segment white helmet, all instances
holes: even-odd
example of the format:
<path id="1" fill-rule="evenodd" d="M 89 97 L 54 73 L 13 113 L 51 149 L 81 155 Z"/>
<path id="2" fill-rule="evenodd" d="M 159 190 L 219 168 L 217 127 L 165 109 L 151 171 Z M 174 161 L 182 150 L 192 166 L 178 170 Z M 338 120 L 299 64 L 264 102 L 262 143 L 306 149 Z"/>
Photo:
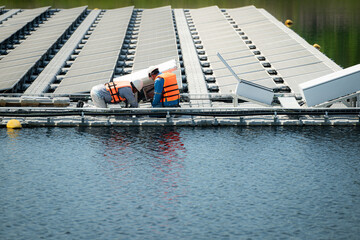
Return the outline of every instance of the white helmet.
<path id="1" fill-rule="evenodd" d="M 150 66 L 147 71 L 149 79 L 150 77 L 151 79 L 151 75 L 156 74 L 160 73 L 159 72 L 159 71 L 158 67 L 154 66 Z"/>
<path id="2" fill-rule="evenodd" d="M 143 82 L 141 80 L 137 79 L 135 80 L 132 81 L 132 82 L 135 88 L 140 92 L 143 87 Z"/>

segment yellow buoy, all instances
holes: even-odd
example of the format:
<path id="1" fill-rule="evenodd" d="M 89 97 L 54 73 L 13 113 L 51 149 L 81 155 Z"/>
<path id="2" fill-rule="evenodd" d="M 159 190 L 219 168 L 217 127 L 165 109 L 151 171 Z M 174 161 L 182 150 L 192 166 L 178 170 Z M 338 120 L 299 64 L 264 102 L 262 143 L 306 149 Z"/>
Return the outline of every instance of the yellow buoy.
<path id="1" fill-rule="evenodd" d="M 6 127 L 11 129 L 15 129 L 23 127 L 22 126 L 20 122 L 21 121 L 19 121 L 15 119 L 12 119 L 8 121 Z"/>
<path id="2" fill-rule="evenodd" d="M 321 49 L 320 45 L 316 43 L 312 46 L 319 50 Z"/>
<path id="3" fill-rule="evenodd" d="M 100 10 L 98 8 L 94 8 L 94 10 Z"/>
<path id="4" fill-rule="evenodd" d="M 288 28 L 289 27 L 293 24 L 293 21 L 289 19 L 288 18 L 285 22 L 285 24 Z"/>

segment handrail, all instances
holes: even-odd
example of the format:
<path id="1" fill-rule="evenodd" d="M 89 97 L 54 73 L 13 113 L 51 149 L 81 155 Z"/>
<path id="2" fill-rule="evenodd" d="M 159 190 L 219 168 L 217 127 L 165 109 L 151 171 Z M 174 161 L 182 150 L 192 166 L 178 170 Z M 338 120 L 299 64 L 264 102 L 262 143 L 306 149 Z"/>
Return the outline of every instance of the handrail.
<path id="1" fill-rule="evenodd" d="M 131 117 L 136 116 L 153 116 L 164 115 L 177 116 L 181 115 L 186 116 L 200 116 L 223 117 L 259 116 L 279 115 L 296 116 L 300 116 L 311 115 L 315 116 L 346 115 L 351 115 L 360 116 L 360 108 L 300 108 L 293 109 L 275 108 L 238 108 L 234 107 L 224 108 L 120 108 L 116 109 L 102 108 L 46 108 L 38 107 L 34 108 L 30 107 L 24 107 L 20 108 L 12 107 L 0 107 L 0 117 L 40 117 L 63 116 L 127 116 Z"/>

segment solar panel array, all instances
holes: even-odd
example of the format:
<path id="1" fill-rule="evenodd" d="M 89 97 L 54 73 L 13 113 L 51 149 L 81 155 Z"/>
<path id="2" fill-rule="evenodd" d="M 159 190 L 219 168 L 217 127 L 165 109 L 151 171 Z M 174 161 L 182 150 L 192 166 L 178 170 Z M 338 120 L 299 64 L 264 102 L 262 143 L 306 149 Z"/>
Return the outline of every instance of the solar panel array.
<path id="1" fill-rule="evenodd" d="M 167 61 L 175 59 L 178 61 L 178 51 L 171 6 L 166 6 L 164 7 L 149 9 L 145 9 L 142 11 L 138 34 L 137 44 L 134 57 L 133 67 L 132 71 L 136 71 L 145 69 L 151 66 L 160 64 Z M 177 75 L 177 79 L 180 80 L 181 76 L 180 70 L 173 71 Z M 178 85 L 182 85 L 180 81 Z"/>
<path id="2" fill-rule="evenodd" d="M 7 21 L 2 22 L 0 29 L 0 44 L 11 38 L 15 35 L 19 33 L 22 29 L 25 29 L 28 25 L 30 23 L 34 21 L 38 18 L 50 8 L 48 7 L 41 7 L 43 8 L 39 8 L 30 10 L 24 10 L 19 13 L 18 13 L 11 18 L 7 19 Z"/>
<path id="3" fill-rule="evenodd" d="M 217 56 L 219 52 L 239 77 L 252 82 L 271 88 L 276 88 L 275 84 L 270 76 L 266 71 L 249 47 L 243 41 L 240 34 L 233 27 L 225 17 L 225 16 L 217 6 L 204 8 L 192 10 L 189 11 L 189 16 L 193 21 L 193 34 L 197 34 L 202 42 L 203 48 L 209 60 L 211 69 L 214 73 L 216 82 L 219 87 L 220 92 L 225 93 L 229 93 L 234 90 L 237 84 L 237 80 L 232 76 L 230 72 Z"/>
<path id="4" fill-rule="evenodd" d="M 178 57 L 178 54 L 176 42 L 172 13 L 170 5 L 165 7 L 150 9 L 145 9 L 142 14 L 138 37 L 138 41 L 134 58 L 134 62 L 133 71 L 142 70 L 140 69 L 146 68 L 152 65 L 156 65 Z"/>
<path id="5" fill-rule="evenodd" d="M 0 16 L 0 24 L 1 24 L 9 18 L 13 17 L 16 14 L 21 10 L 19 9 L 11 9 L 5 13 L 1 15 Z"/>
<path id="6" fill-rule="evenodd" d="M 0 90 L 13 89 L 18 87 L 27 80 L 35 69 L 34 67 L 40 65 L 48 53 L 52 51 L 53 46 L 61 42 L 65 36 L 68 30 L 85 11 L 87 7 L 82 7 L 78 8 L 70 9 L 57 12 L 43 24 L 39 28 L 26 38 L 26 40 L 18 46 L 0 61 L 0 69 L 6 69 L 0 72 Z M 42 11 L 38 11 L 38 14 L 45 10 L 45 7 Z"/>
<path id="7" fill-rule="evenodd" d="M 252 6 L 234 9 L 220 9 L 216 6 L 197 9 L 173 9 L 169 6 L 151 9 L 135 9 L 131 6 L 112 10 L 89 10 L 85 7 L 65 10 L 53 9 L 48 7 L 30 10 L 10 10 L 0 15 L 0 36 L 1 52 L 7 53 L 0 56 L 0 92 L 17 92 L 36 95 L 51 92 L 58 94 L 88 93 L 94 85 L 110 81 L 115 74 L 120 75 L 144 69 L 174 59 L 178 61 L 180 67 L 176 72 L 179 82 L 185 82 L 189 94 L 206 94 L 211 92 L 234 93 L 238 81 L 217 55 L 219 53 L 239 78 L 277 91 L 288 90 L 295 94 L 299 93 L 299 84 L 341 69 L 341 68 L 264 10 Z M 192 103 L 203 107 L 211 106 L 211 101 L 205 97 L 203 100 L 191 99 Z M 47 21 L 42 22 L 40 17 L 45 15 Z M 9 48 L 9 43 L 14 45 L 14 49 Z M 121 70 L 126 65 L 128 71 Z"/>
<path id="8" fill-rule="evenodd" d="M 67 94 L 89 92 L 94 85 L 107 82 L 112 78 L 124 40 L 129 22 L 133 12 L 133 7 L 127 7 L 125 8 L 115 9 L 106 11 L 99 20 L 99 22 L 91 34 L 86 43 L 72 64 L 69 70 L 63 78 L 60 84 L 55 91 L 55 93 L 62 94 L 66 93 Z"/>
<path id="9" fill-rule="evenodd" d="M 283 24 L 281 24 L 263 9 L 258 9 L 253 6 L 226 10 L 229 14 L 240 27 L 266 59 L 269 61 L 286 83 L 295 93 L 300 94 L 299 84 L 330 73 L 342 69 L 329 59 L 325 57 L 317 50 L 306 42 Z"/>
<path id="10" fill-rule="evenodd" d="M 45 93 L 50 89 L 52 83 L 56 81 L 56 76 L 60 73 L 66 62 L 81 42 L 84 37 L 87 33 L 91 26 L 99 15 L 102 10 L 95 10 L 91 11 L 87 17 L 76 30 L 66 42 L 64 45 L 46 67 L 39 75 L 31 85 L 26 89 L 25 94 L 35 95 Z"/>

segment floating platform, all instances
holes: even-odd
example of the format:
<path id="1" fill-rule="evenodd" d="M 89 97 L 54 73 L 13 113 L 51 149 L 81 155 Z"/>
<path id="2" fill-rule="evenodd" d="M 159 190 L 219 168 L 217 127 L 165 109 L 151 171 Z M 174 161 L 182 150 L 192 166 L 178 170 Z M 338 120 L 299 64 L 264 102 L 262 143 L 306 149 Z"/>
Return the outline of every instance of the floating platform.
<path id="1" fill-rule="evenodd" d="M 9 9 L 1 8 L 0 18 L 0 126 L 5 126 L 9 119 L 18 118 L 24 127 L 45 126 L 130 126 L 179 125 L 183 126 L 224 125 L 358 125 L 360 109 L 360 65 L 343 69 L 263 9 L 250 6 L 233 9 L 221 9 L 216 6 L 197 9 L 173 9 L 169 6 L 151 9 L 137 9 L 132 6 L 108 10 L 90 10 L 86 6 L 70 9 L 54 9 L 49 6 L 36 9 Z M 97 109 L 92 106 L 89 92 L 93 86 L 110 81 L 115 78 L 125 76 L 174 59 L 178 67 L 175 71 L 181 91 L 181 109 L 151 109 L 148 99 L 141 100 L 138 109 L 127 109 L 117 105 L 110 105 L 105 109 Z"/>

